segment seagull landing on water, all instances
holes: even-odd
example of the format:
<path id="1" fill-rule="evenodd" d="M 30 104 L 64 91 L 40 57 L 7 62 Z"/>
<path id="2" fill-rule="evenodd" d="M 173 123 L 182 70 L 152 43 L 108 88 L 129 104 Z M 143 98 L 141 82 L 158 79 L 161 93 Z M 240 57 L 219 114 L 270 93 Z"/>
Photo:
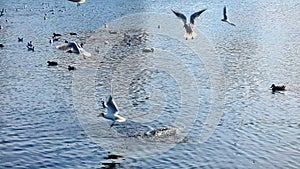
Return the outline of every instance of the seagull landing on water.
<path id="1" fill-rule="evenodd" d="M 91 55 L 90 53 L 84 50 L 82 46 L 84 45 L 82 44 L 79 45 L 75 42 L 68 42 L 68 43 L 55 47 L 61 50 L 65 50 L 63 51 L 70 53 L 83 54 L 85 56 L 90 57 Z"/>
<path id="2" fill-rule="evenodd" d="M 100 113 L 98 116 L 98 117 L 101 116 L 105 118 L 113 121 L 113 122 L 110 127 L 114 127 L 113 126 L 115 123 L 115 121 L 121 122 L 125 122 L 126 120 L 126 119 L 118 115 L 119 111 L 115 102 L 111 95 L 110 94 L 108 101 L 105 103 L 106 102 L 102 101 L 102 106 L 107 109 L 107 113 Z"/>
<path id="3" fill-rule="evenodd" d="M 233 26 L 237 26 L 231 22 L 230 21 L 227 16 L 226 13 L 226 6 L 224 6 L 223 11 L 223 16 L 224 18 L 220 21 L 226 22 L 231 25 Z"/>
<path id="4" fill-rule="evenodd" d="M 187 19 L 185 15 L 172 9 L 171 9 L 174 14 L 180 19 L 181 19 L 184 24 L 184 29 L 185 27 L 186 32 L 185 36 L 186 40 L 189 39 L 195 39 L 193 38 L 197 35 L 196 34 L 193 29 L 194 29 L 195 20 L 200 16 L 200 14 L 207 10 L 208 9 L 199 10 L 201 11 L 196 12 L 190 16 L 190 22 L 188 25 Z"/>
<path id="5" fill-rule="evenodd" d="M 80 4 L 85 2 L 85 0 L 67 0 L 69 1 L 78 3 L 77 4 L 78 7 Z"/>

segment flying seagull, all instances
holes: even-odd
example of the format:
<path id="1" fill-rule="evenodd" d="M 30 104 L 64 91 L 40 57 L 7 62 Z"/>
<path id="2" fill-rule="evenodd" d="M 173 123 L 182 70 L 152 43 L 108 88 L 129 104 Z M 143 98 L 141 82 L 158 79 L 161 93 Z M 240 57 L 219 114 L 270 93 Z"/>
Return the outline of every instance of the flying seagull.
<path id="1" fill-rule="evenodd" d="M 77 4 L 78 7 L 80 4 L 85 2 L 85 0 L 67 0 L 69 1 L 78 3 Z"/>
<path id="2" fill-rule="evenodd" d="M 83 54 L 85 56 L 90 57 L 91 55 L 90 53 L 86 51 L 82 48 L 82 44 L 80 45 L 79 45 L 75 42 L 68 42 L 68 43 L 55 47 L 61 50 L 63 50 L 69 53 Z"/>
<path id="3" fill-rule="evenodd" d="M 224 6 L 223 11 L 223 16 L 224 18 L 220 21 L 226 22 L 231 25 L 233 26 L 237 26 L 231 22 L 230 21 L 227 16 L 226 13 L 226 6 Z"/>
<path id="4" fill-rule="evenodd" d="M 110 95 L 108 100 L 105 104 L 105 101 L 102 101 L 103 108 L 106 108 L 107 109 L 107 113 L 100 113 L 98 116 L 98 117 L 101 116 L 105 118 L 113 121 L 113 122 L 110 127 L 114 127 L 113 126 L 115 123 L 115 121 L 121 122 L 125 122 L 126 120 L 125 118 L 118 115 L 119 111 L 115 102 L 111 95 Z"/>
<path id="5" fill-rule="evenodd" d="M 186 30 L 186 32 L 185 36 L 186 40 L 189 39 L 194 39 L 194 38 L 196 35 L 197 34 L 193 31 L 194 27 L 195 21 L 200 15 L 202 13 L 208 9 L 199 10 L 201 11 L 196 12 L 190 16 L 190 22 L 188 25 L 187 19 L 185 15 L 172 9 L 171 9 L 174 14 L 183 22 L 185 30 Z"/>

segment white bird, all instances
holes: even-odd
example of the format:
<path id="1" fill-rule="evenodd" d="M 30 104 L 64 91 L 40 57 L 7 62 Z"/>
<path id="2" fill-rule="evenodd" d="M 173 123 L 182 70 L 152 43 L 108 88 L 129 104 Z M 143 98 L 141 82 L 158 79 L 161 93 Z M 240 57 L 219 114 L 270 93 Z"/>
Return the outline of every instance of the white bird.
<path id="1" fill-rule="evenodd" d="M 85 56 L 90 57 L 91 55 L 92 54 L 86 51 L 82 48 L 82 44 L 80 47 L 76 42 L 68 42 L 68 43 L 55 47 L 61 50 L 63 50 L 70 53 L 83 54 Z"/>
<path id="2" fill-rule="evenodd" d="M 120 116 L 119 114 L 118 116 L 119 111 L 117 106 L 114 100 L 110 94 L 108 101 L 105 104 L 105 101 L 102 101 L 102 106 L 107 109 L 107 113 L 100 113 L 98 116 L 98 117 L 101 116 L 105 118 L 113 121 L 113 122 L 110 127 L 112 127 L 114 125 L 115 121 L 121 122 L 125 122 L 126 120 L 125 118 Z"/>
<path id="3" fill-rule="evenodd" d="M 231 22 L 230 21 L 226 14 L 226 6 L 224 6 L 223 11 L 223 16 L 224 18 L 220 21 L 226 22 L 231 25 L 233 26 L 237 26 Z"/>
<path id="4" fill-rule="evenodd" d="M 78 7 L 80 4 L 85 2 L 85 0 L 67 0 L 69 1 L 78 3 L 77 4 Z"/>
<path id="5" fill-rule="evenodd" d="M 197 12 L 196 12 L 190 16 L 190 22 L 188 25 L 187 19 L 185 15 L 172 9 L 171 9 L 174 14 L 180 19 L 181 19 L 184 24 L 184 29 L 185 27 L 186 32 L 185 36 L 186 40 L 189 39 L 195 39 L 193 38 L 197 35 L 196 34 L 193 29 L 194 29 L 195 20 L 199 17 L 201 13 L 202 13 L 207 10 L 205 9 L 201 10 Z"/>

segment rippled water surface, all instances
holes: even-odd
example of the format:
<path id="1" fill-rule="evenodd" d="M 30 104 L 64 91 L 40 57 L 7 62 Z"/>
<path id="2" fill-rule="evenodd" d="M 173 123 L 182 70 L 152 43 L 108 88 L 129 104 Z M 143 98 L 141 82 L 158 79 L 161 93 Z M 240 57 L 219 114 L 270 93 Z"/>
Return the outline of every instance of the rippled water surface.
<path id="1" fill-rule="evenodd" d="M 296 1 L 263 1 L 217 2 L 205 1 L 196 3 L 192 1 L 179 2 L 161 1 L 89 1 L 79 6 L 67 1 L 21 1 L 8 1 L 0 0 L 0 9 L 5 8 L 4 15 L 0 17 L 0 43 L 4 45 L 0 50 L 0 168 L 99 168 L 108 161 L 109 154 L 116 153 L 124 157 L 115 168 L 300 168 L 300 97 L 300 73 L 299 66 L 300 46 L 299 29 L 300 4 Z M 208 8 L 197 21 L 198 35 L 194 40 L 185 41 L 182 25 L 171 12 L 171 7 L 188 15 L 198 10 Z M 128 119 L 125 123 L 118 123 L 109 129 L 110 122 L 97 116 L 102 110 L 101 101 L 106 99 L 111 92 L 114 96 L 122 115 Z M 55 48 L 65 40 L 83 42 L 86 50 L 91 53 L 92 57 L 63 52 Z M 227 5 L 227 14 L 236 27 L 221 22 L 223 6 Z M 273 83 L 287 85 L 287 91 L 272 93 L 270 87 Z M 49 44 L 53 32 L 63 34 L 62 40 Z M 30 41 L 34 42 L 35 52 L 27 51 L 26 44 Z M 47 67 L 47 60 L 58 61 L 58 67 Z M 154 47 L 154 52 L 146 53 L 141 50 L 147 47 Z M 127 40 L 125 34 L 133 38 L 131 47 L 126 44 Z M 68 65 L 74 65 L 78 70 L 68 71 Z M 23 37 L 25 42 L 18 42 L 18 37 Z M 71 36 L 69 32 L 76 32 L 77 36 Z M 161 17 L 154 18 L 154 13 Z"/>

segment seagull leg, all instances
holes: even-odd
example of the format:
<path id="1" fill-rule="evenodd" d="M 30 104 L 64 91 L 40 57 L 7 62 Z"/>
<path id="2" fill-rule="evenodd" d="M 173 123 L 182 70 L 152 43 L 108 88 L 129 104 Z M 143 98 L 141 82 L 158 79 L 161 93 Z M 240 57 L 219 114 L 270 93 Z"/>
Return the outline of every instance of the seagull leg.
<path id="1" fill-rule="evenodd" d="M 110 128 L 114 126 L 115 122 L 115 120 L 110 126 Z"/>

